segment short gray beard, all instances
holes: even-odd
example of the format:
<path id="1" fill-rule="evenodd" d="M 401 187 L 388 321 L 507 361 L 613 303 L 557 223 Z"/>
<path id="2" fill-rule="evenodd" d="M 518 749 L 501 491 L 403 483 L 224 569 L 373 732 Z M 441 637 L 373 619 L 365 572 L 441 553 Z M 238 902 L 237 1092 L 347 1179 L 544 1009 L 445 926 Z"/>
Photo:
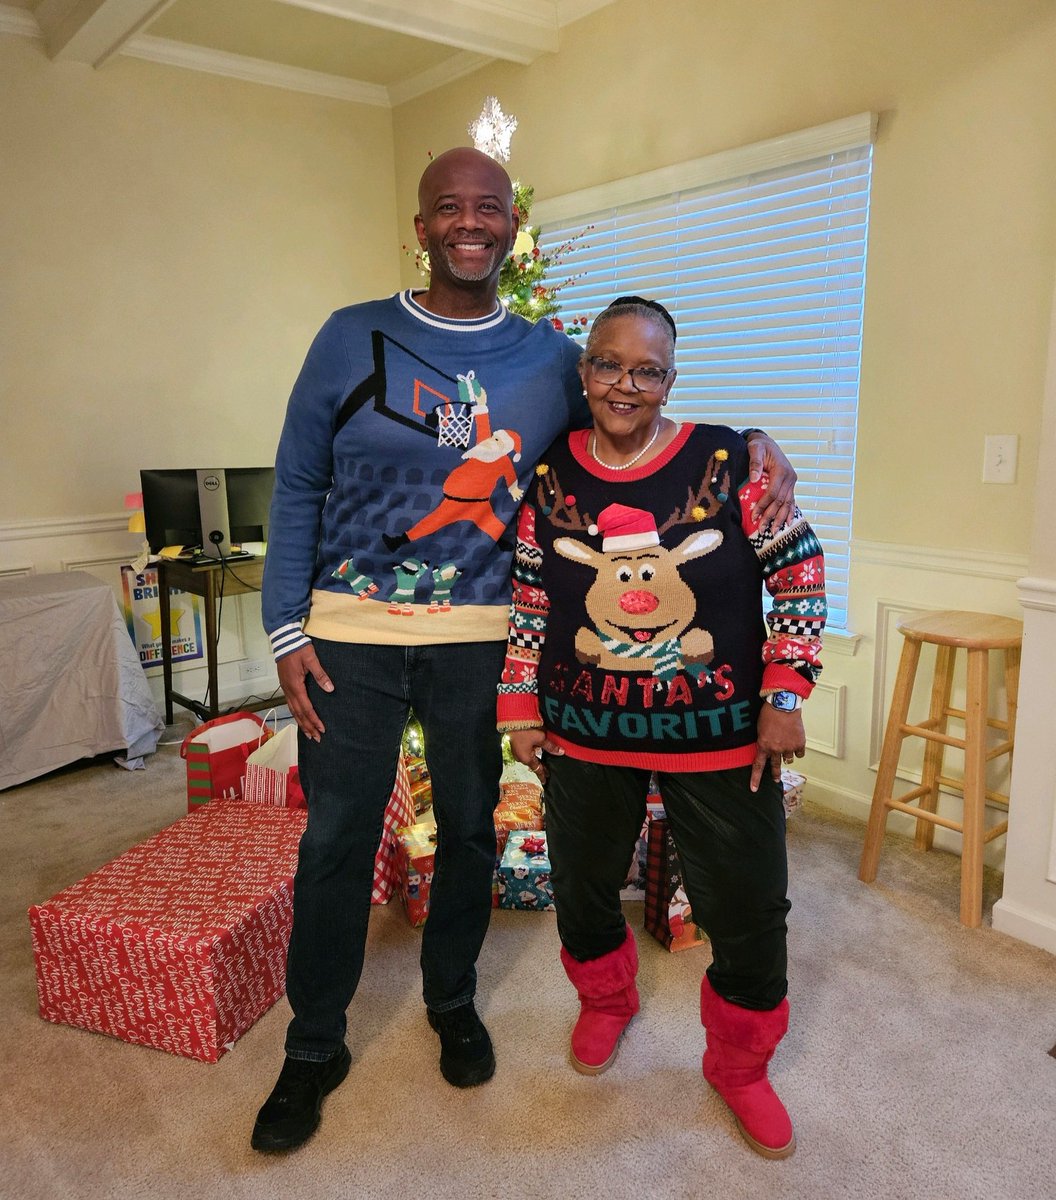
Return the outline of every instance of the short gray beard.
<path id="1" fill-rule="evenodd" d="M 480 282 L 492 274 L 505 256 L 500 254 L 497 246 L 495 251 L 488 263 L 475 271 L 468 271 L 455 265 L 444 247 L 442 251 L 444 260 L 451 275 L 455 278 L 465 282 Z"/>

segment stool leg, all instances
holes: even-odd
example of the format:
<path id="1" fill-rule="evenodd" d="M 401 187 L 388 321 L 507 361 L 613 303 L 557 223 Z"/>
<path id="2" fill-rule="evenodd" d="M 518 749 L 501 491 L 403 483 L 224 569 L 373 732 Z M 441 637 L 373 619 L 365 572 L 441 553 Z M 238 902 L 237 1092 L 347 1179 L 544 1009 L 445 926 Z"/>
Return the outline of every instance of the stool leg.
<path id="1" fill-rule="evenodd" d="M 1008 728 L 1007 732 L 1008 740 L 1014 744 L 1017 713 L 1018 709 L 1018 687 L 1021 657 L 1021 647 L 1017 646 L 1009 648 L 1005 651 L 1005 682 Z"/>
<path id="2" fill-rule="evenodd" d="M 983 832 L 985 803 L 988 693 L 988 650 L 969 648 L 965 722 L 965 761 L 963 802 L 960 922 L 969 927 L 978 927 L 982 922 Z"/>
<path id="3" fill-rule="evenodd" d="M 859 880 L 872 883 L 876 877 L 880 852 L 888 813 L 887 802 L 893 798 L 893 790 L 901 748 L 905 735 L 901 728 L 907 718 L 920 651 L 920 642 L 908 637 L 904 643 L 894 687 L 862 853 L 859 868 Z"/>
<path id="4" fill-rule="evenodd" d="M 954 672 L 954 647 L 945 645 L 936 646 L 936 660 L 928 722 L 930 728 L 944 735 L 948 730 L 948 719 Z M 934 813 L 937 809 L 939 794 L 939 780 L 942 770 L 945 747 L 944 743 L 927 740 L 923 764 L 922 783 L 928 790 L 919 800 L 919 808 Z M 932 848 L 936 824 L 926 820 L 917 820 L 914 844 L 918 850 L 927 851 Z"/>

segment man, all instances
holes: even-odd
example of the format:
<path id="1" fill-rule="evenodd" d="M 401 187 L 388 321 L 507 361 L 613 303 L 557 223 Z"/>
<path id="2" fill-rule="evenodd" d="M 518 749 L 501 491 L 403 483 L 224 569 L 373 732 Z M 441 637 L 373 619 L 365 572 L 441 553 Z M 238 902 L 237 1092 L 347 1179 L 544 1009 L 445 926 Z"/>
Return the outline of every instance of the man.
<path id="1" fill-rule="evenodd" d="M 519 228 L 510 179 L 497 163 L 473 149 L 456 148 L 431 161 L 420 180 L 415 231 L 432 264 L 428 289 L 338 310 L 314 340 L 291 396 L 278 450 L 262 605 L 285 697 L 299 728 L 300 772 L 310 807 L 295 880 L 286 991 L 293 1011 L 282 1073 L 256 1120 L 251 1143 L 261 1151 L 291 1150 L 317 1129 L 322 1100 L 349 1072 L 345 1011 L 355 991 L 363 962 L 374 860 L 408 713 L 412 708 L 422 726 L 432 781 L 438 852 L 420 960 L 428 1022 L 439 1036 L 441 1074 L 456 1087 L 476 1086 L 492 1076 L 496 1061 L 489 1036 L 475 1010 L 476 961 L 489 923 L 501 752 L 495 728 L 495 695 L 506 646 L 513 525 L 520 497 L 544 451 L 559 434 L 590 419 L 576 369 L 579 348 L 545 321 L 534 325 L 510 314 L 497 299 L 498 277 Z M 752 445 L 754 464 L 772 469 L 773 515 L 780 515 L 796 477 L 771 441 L 762 437 Z M 449 490 L 468 464 L 476 464 L 471 496 Z M 473 433 L 496 442 L 491 462 L 470 450 Z M 442 604 L 430 604 L 436 569 L 451 584 Z M 483 463 L 494 491 L 480 493 Z"/>

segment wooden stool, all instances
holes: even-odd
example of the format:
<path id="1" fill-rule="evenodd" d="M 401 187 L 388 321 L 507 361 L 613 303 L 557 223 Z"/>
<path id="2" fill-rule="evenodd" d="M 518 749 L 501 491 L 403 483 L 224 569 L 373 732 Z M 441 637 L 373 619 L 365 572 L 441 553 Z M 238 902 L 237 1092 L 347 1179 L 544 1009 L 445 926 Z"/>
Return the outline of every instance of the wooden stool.
<path id="1" fill-rule="evenodd" d="M 984 809 L 987 801 L 1008 809 L 1008 795 L 986 790 L 986 764 L 994 759 L 1013 752 L 1023 622 L 1011 618 L 976 612 L 946 611 L 912 615 L 896 623 L 905 640 L 895 682 L 858 876 L 863 882 L 874 882 L 888 813 L 893 808 L 917 818 L 915 846 L 925 851 L 932 847 L 935 824 L 962 833 L 960 922 L 968 927 L 978 927 L 982 920 L 983 845 L 1007 831 L 1007 819 L 984 832 Z M 926 642 L 937 646 L 929 716 L 918 725 L 906 723 L 921 647 Z M 895 799 L 893 792 L 903 740 L 911 735 L 927 740 L 920 786 Z M 1007 721 L 988 717 L 988 671 L 990 650 L 1004 650 Z M 955 652 L 959 647 L 968 651 L 965 710 L 950 708 Z M 963 795 L 962 822 L 957 822 L 936 814 L 940 784 Z M 946 745 L 964 750 L 964 779 L 951 779 L 941 773 Z M 950 716 L 964 722 L 964 738 L 953 737 L 946 732 Z M 988 752 L 987 727 L 1003 732 L 1006 738 Z"/>

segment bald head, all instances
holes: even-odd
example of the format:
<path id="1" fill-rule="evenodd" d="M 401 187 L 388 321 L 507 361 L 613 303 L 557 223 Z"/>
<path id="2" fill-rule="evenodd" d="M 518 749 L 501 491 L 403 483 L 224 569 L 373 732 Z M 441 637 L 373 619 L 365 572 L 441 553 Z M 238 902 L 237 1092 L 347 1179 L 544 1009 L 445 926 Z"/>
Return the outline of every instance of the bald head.
<path id="1" fill-rule="evenodd" d="M 426 214 L 436 194 L 445 191 L 460 179 L 472 178 L 494 191 L 496 195 L 506 199 L 512 209 L 513 195 L 512 183 L 506 171 L 494 159 L 472 147 L 455 147 L 444 152 L 431 161 L 422 174 L 418 189 L 419 214 Z"/>

